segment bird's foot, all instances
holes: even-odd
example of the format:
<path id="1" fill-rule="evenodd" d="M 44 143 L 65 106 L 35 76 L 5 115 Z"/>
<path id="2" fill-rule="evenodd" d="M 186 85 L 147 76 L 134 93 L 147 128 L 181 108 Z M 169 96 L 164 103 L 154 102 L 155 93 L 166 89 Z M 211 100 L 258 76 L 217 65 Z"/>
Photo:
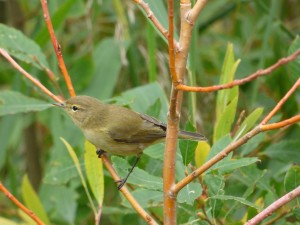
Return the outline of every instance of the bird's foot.
<path id="1" fill-rule="evenodd" d="M 114 182 L 118 183 L 118 190 L 120 190 L 125 184 L 127 180 L 125 177 L 124 179 L 120 179 L 120 180 Z"/>
<path id="2" fill-rule="evenodd" d="M 102 158 L 101 157 L 105 152 L 105 151 L 101 149 L 97 149 L 96 152 L 96 153 L 98 156 L 98 158 Z"/>

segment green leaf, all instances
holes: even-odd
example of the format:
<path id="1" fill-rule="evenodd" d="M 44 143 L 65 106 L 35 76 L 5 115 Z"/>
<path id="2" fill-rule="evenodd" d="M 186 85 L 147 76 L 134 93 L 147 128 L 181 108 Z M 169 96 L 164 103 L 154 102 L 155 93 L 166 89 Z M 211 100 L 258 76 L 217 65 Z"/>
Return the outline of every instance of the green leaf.
<path id="1" fill-rule="evenodd" d="M 290 163 L 295 163 L 300 164 L 300 150 L 299 152 L 300 141 L 298 140 L 296 141 L 282 141 L 282 142 L 270 145 L 262 154 L 264 154 L 272 158 L 283 162 Z"/>
<path id="2" fill-rule="evenodd" d="M 238 86 L 233 88 L 219 91 L 217 96 L 216 109 L 216 120 L 213 138 L 214 142 L 230 132 L 232 124 L 234 120 L 236 112 L 236 108 L 238 100 Z M 220 84 L 224 84 L 233 81 L 235 74 L 237 68 L 240 60 L 235 61 L 234 57 L 233 44 L 228 44 L 226 53 L 222 69 L 220 80 Z"/>
<path id="3" fill-rule="evenodd" d="M 161 110 L 161 102 L 159 98 L 153 103 L 153 104 L 148 107 L 146 114 L 155 118 L 158 118 L 160 114 Z"/>
<path id="4" fill-rule="evenodd" d="M 146 85 L 137 87 L 127 91 L 123 92 L 121 96 L 114 98 L 114 99 L 117 103 L 118 104 L 122 104 L 126 103 L 128 105 L 134 110 L 141 113 L 146 113 L 148 108 L 156 102 L 159 97 L 161 104 L 161 110 L 159 118 L 163 121 L 162 122 L 167 120 L 166 116 L 168 111 L 168 100 L 163 89 L 161 87 L 156 81 L 155 83 L 151 83 Z"/>
<path id="5" fill-rule="evenodd" d="M 163 160 L 164 156 L 165 143 L 157 143 L 159 144 L 155 144 L 148 147 L 143 151 L 143 154 L 147 155 L 152 158 L 154 159 Z"/>
<path id="6" fill-rule="evenodd" d="M 255 124 L 263 112 L 263 108 L 257 108 L 245 119 L 236 133 L 236 135 L 234 139 L 238 139 L 239 138 L 248 132 Z"/>
<path id="7" fill-rule="evenodd" d="M 231 143 L 231 139 L 229 135 L 226 136 L 217 141 L 212 147 L 208 154 L 206 161 L 208 161 L 209 160 L 215 156 L 225 148 Z M 223 159 L 223 160 L 227 160 L 225 159 L 229 157 L 228 156 Z"/>
<path id="8" fill-rule="evenodd" d="M 141 207 L 145 208 L 156 207 L 161 207 L 163 203 L 163 192 L 148 190 L 140 189 L 138 189 L 132 192 L 132 194 L 133 196 L 141 206 Z M 129 208 L 133 208 L 132 207 L 128 201 L 128 200 L 123 197 L 122 197 L 123 199 L 122 204 L 127 207 Z"/>
<path id="9" fill-rule="evenodd" d="M 198 142 L 197 141 L 185 140 L 181 139 L 180 141 L 179 139 L 179 148 L 182 155 L 183 162 L 186 167 L 194 158 L 195 156 L 195 151 L 198 144 Z M 195 132 L 195 129 L 190 121 L 188 121 L 186 125 L 184 130 L 189 131 Z"/>
<path id="10" fill-rule="evenodd" d="M 100 44 L 96 46 L 94 52 L 93 56 L 94 64 L 96 65 L 94 74 L 89 86 L 84 94 L 97 97 L 97 98 L 104 99 L 110 98 L 112 96 L 121 68 L 120 44 L 112 38 L 108 38 L 103 40 Z"/>
<path id="11" fill-rule="evenodd" d="M 198 183 L 190 183 L 184 187 L 178 194 L 177 201 L 180 203 L 185 203 L 191 205 L 193 205 L 196 198 L 197 199 L 202 193 L 202 186 Z"/>
<path id="12" fill-rule="evenodd" d="M 297 58 L 288 64 L 290 72 L 291 72 L 292 78 L 292 82 L 294 82 L 299 78 L 300 70 L 300 57 L 298 56 Z M 289 56 L 295 52 L 300 49 L 300 39 L 298 35 L 297 35 L 295 39 L 292 43 L 288 51 Z"/>
<path id="13" fill-rule="evenodd" d="M 50 225 L 50 222 L 48 217 L 40 200 L 38 196 L 31 185 L 27 175 L 24 175 L 22 182 L 22 196 L 26 206 L 31 210 L 46 224 Z"/>
<path id="14" fill-rule="evenodd" d="M 212 170 L 217 170 L 221 173 L 219 174 L 226 174 L 231 172 L 239 168 L 247 166 L 255 163 L 261 160 L 257 159 L 259 158 L 254 157 L 252 158 L 247 158 L 235 159 L 231 159 L 227 161 L 223 161 L 223 160 L 218 163 L 214 166 L 213 166 Z"/>
<path id="15" fill-rule="evenodd" d="M 163 183 L 161 177 L 157 177 L 152 175 L 145 171 L 138 168 L 137 165 L 131 174 L 128 179 L 128 183 L 134 184 L 140 188 L 143 188 L 151 190 L 162 190 Z M 125 177 L 131 167 L 131 165 L 124 159 L 120 157 L 114 156 L 113 155 L 111 159 L 113 163 L 113 166 L 117 172 L 121 177 Z"/>
<path id="16" fill-rule="evenodd" d="M 238 97 L 236 97 L 225 107 L 223 112 L 219 119 L 216 123 L 216 125 L 214 129 L 214 142 L 215 142 L 226 135 L 230 133 L 232 124 L 234 120 L 236 112 Z"/>
<path id="17" fill-rule="evenodd" d="M 259 210 L 259 207 L 243 198 L 239 197 L 232 196 L 222 195 L 216 195 L 208 198 L 212 199 L 216 199 L 224 201 L 227 200 L 233 200 L 238 202 L 242 204 L 256 209 Z"/>
<path id="18" fill-rule="evenodd" d="M 75 152 L 71 146 L 67 141 L 62 138 L 61 139 L 61 140 L 65 145 L 73 161 L 78 173 L 81 180 L 82 186 L 83 186 L 87 196 L 88 197 L 91 208 L 93 209 L 94 215 L 98 214 L 97 213 L 95 206 L 93 202 L 89 191 L 86 184 L 85 179 L 82 172 L 78 158 Z"/>
<path id="19" fill-rule="evenodd" d="M 18 59 L 34 66 L 39 69 L 43 67 L 49 68 L 49 66 L 46 60 L 46 58 L 41 49 L 36 43 L 27 37 L 22 33 L 20 31 L 2 24 L 0 24 L 0 48 L 2 48 L 6 50 L 10 55 Z"/>
<path id="20" fill-rule="evenodd" d="M 50 107 L 52 107 L 52 105 L 43 101 L 29 97 L 25 96 L 20 93 L 12 91 L 4 91 L 0 92 L 0 116 L 11 114 L 22 113 L 28 112 L 39 111 L 44 110 Z"/>
<path id="21" fill-rule="evenodd" d="M 90 185 L 92 191 L 97 201 L 99 206 L 101 206 L 103 201 L 104 193 L 104 180 L 103 167 L 102 160 L 99 159 L 96 154 L 96 148 L 90 142 L 86 141 L 85 142 L 85 151 L 84 160 L 86 171 L 88 181 Z"/>
<path id="22" fill-rule="evenodd" d="M 293 190 L 299 186 L 300 186 L 300 166 L 298 165 L 293 165 L 287 172 L 284 179 L 284 183 L 285 191 L 288 192 L 292 191 Z"/>

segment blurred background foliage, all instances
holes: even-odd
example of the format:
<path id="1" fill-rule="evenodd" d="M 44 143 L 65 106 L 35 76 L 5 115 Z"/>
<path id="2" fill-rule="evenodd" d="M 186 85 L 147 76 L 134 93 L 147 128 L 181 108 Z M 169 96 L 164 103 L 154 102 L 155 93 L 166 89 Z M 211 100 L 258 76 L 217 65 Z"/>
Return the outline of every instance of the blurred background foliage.
<path id="1" fill-rule="evenodd" d="M 53 0 L 48 1 L 50 13 L 56 34 L 62 48 L 64 58 L 77 94 L 91 95 L 104 101 L 124 105 L 166 121 L 170 83 L 166 40 L 160 35 L 133 1 Z M 52 108 L 44 111 L 1 116 L 0 121 L 0 179 L 15 196 L 26 201 L 22 196 L 28 192 L 23 176 L 27 173 L 31 184 L 36 191 L 52 224 L 94 224 L 94 217 L 73 162 L 59 137 L 66 139 L 73 147 L 83 168 L 84 142 L 82 134 L 58 108 Z M 297 36 L 300 30 L 299 1 L 295 0 L 264 1 L 260 0 L 228 0 L 224 1 L 210 1 L 200 15 L 194 29 L 189 57 L 187 83 L 192 85 L 207 86 L 219 83 L 228 42 L 233 44 L 235 59 L 241 59 L 234 78 L 242 78 L 260 69 L 268 66 L 300 47 Z M 227 196 L 235 196 L 247 199 L 260 208 L 266 206 L 282 195 L 294 185 L 298 185 L 300 156 L 299 125 L 259 135 L 234 153 L 234 158 L 255 157 L 246 162 L 247 166 L 224 170 L 216 169 L 207 174 L 201 183 L 192 183 L 190 188 L 198 190 L 190 203 L 184 194 L 179 195 L 178 219 L 180 224 L 209 224 L 203 217 L 218 224 L 241 224 L 243 220 L 256 214 L 258 209 L 250 204 Z M 228 131 L 217 139 L 213 138 L 216 120 L 216 93 L 185 93 L 180 127 L 195 128 L 209 138 L 210 145 L 215 144 L 211 152 L 224 148 L 230 141 L 228 134 L 233 130 L 241 112 L 245 111 L 244 119 L 258 107 L 263 108 L 263 115 L 269 112 L 299 77 L 299 59 L 294 62 L 275 71 L 269 75 L 239 87 L 237 106 L 232 113 L 233 122 Z M 53 70 L 60 88 L 56 88 L 41 68 L 33 62 L 28 63 L 14 55 L 22 66 L 56 94 L 68 96 L 67 89 L 58 69 L 56 58 L 43 17 L 39 0 L 9 0 L 0 2 L 0 22 L 21 32 L 39 46 L 49 68 Z M 158 221 L 163 221 L 161 185 L 163 146 L 157 145 L 147 150 L 134 174 L 128 182 L 140 187 L 135 190 L 136 196 Z M 116 186 L 104 168 L 105 183 L 102 224 L 139 224 L 145 224 L 117 191 Z M 0 62 L 0 92 L 10 90 L 48 102 L 53 102 L 2 58 Z M 273 224 L 300 224 L 299 201 L 279 211 L 284 215 Z M 272 121 L 277 121 L 299 113 L 300 96 L 298 91 L 286 103 Z M 0 216 L 20 224 L 22 220 L 18 211 L 4 196 L 0 194 Z M 167 27 L 167 14 L 165 1 L 149 0 L 149 5 L 161 23 Z M 113 157 L 112 161 L 121 175 L 129 165 L 123 158 Z M 184 163 L 178 163 L 178 179 L 191 169 Z M 14 51 L 19 54 L 27 43 L 23 37 L 17 40 L 19 47 Z M 212 197 L 204 204 L 199 197 L 203 187 L 209 187 L 201 195 Z M 176 10 L 175 23 L 179 31 L 178 2 L 175 1 Z M 138 178 L 140 174 L 152 182 L 142 184 Z M 291 185 L 288 178 L 293 176 L 296 181 Z M 192 164 L 202 165 L 191 158 Z M 8 47 L 12 47 L 17 43 L 10 43 Z M 128 160 L 131 164 L 133 159 L 129 156 Z"/>

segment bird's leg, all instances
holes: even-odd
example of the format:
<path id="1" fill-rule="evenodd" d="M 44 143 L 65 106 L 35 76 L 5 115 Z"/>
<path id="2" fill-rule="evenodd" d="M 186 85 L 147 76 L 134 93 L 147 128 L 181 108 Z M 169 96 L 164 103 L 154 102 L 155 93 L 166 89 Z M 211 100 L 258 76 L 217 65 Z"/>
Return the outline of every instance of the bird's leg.
<path id="1" fill-rule="evenodd" d="M 128 173 L 125 178 L 121 179 L 122 180 L 116 181 L 119 183 L 118 188 L 118 190 L 120 190 L 126 182 L 128 178 L 132 172 L 134 168 L 140 159 L 141 157 L 141 155 L 137 155 L 136 159 Z"/>
<path id="2" fill-rule="evenodd" d="M 96 153 L 98 156 L 98 158 L 101 158 L 102 154 L 106 153 L 105 152 L 105 151 L 101 149 L 98 149 L 97 148 Z"/>

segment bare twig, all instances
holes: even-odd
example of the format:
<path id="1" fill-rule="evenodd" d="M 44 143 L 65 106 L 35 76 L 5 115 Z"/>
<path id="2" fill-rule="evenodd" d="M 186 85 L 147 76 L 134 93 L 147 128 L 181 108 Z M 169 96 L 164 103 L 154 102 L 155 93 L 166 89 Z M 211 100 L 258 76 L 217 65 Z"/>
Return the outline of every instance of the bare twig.
<path id="1" fill-rule="evenodd" d="M 265 209 L 250 220 L 244 224 L 247 225 L 253 225 L 257 224 L 267 217 L 271 215 L 272 215 L 272 213 L 281 207 L 294 199 L 299 196 L 300 196 L 300 186 L 299 186 L 293 190 L 282 197 L 274 202 L 269 206 Z"/>
<path id="2" fill-rule="evenodd" d="M 242 85 L 246 83 L 254 80 L 261 76 L 269 74 L 275 70 L 283 65 L 296 59 L 300 54 L 300 49 L 295 52 L 289 56 L 284 58 L 279 59 L 276 63 L 265 69 L 259 70 L 252 74 L 247 76 L 246 78 L 235 80 L 231 82 L 226 84 L 210 86 L 206 87 L 189 86 L 182 84 L 178 84 L 176 87 L 178 90 L 196 92 L 214 92 L 219 90 L 233 88 L 231 87 Z"/>
<path id="3" fill-rule="evenodd" d="M 203 9 L 205 6 L 207 2 L 207 0 L 197 0 L 197 1 L 193 7 L 192 10 L 190 10 L 187 16 L 187 20 L 188 20 L 190 24 L 194 24 L 200 13 Z"/>
<path id="4" fill-rule="evenodd" d="M 4 193 L 14 204 L 24 212 L 30 217 L 38 224 L 41 225 L 45 225 L 45 223 L 35 215 L 35 213 L 30 210 L 14 197 L 4 186 L 0 181 L 0 191 Z"/>
<path id="5" fill-rule="evenodd" d="M 150 225 L 157 225 L 157 222 L 142 208 L 136 200 L 130 193 L 126 186 L 124 185 L 120 190 L 120 191 L 129 202 L 132 206 L 143 219 Z M 107 157 L 106 154 L 102 154 L 101 157 L 103 163 L 115 181 L 119 181 L 120 179 L 116 172 L 112 166 L 111 163 Z"/>
<path id="6" fill-rule="evenodd" d="M 47 2 L 47 0 L 40 0 L 43 10 L 44 14 L 44 18 L 49 32 L 54 49 L 58 60 L 58 64 L 66 83 L 69 93 L 71 96 L 75 96 L 76 95 L 75 92 L 72 82 L 67 70 L 64 60 L 62 56 L 62 52 L 60 44 L 59 44 L 55 35 L 54 31 L 50 17 Z"/>
<path id="7" fill-rule="evenodd" d="M 40 81 L 35 78 L 30 74 L 23 69 L 6 51 L 4 49 L 0 48 L 0 54 L 8 60 L 11 64 L 14 67 L 20 72 L 33 83 L 38 87 L 46 94 L 57 102 L 62 102 L 62 100 L 55 95 L 42 84 L 41 85 Z"/>

